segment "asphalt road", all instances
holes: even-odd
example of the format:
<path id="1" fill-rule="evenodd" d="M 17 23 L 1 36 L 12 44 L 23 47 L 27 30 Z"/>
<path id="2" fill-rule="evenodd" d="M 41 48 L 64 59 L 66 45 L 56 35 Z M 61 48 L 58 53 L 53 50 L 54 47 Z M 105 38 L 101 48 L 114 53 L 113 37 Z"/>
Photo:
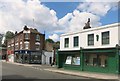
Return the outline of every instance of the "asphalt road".
<path id="1" fill-rule="evenodd" d="M 69 79 L 73 79 L 71 80 L 76 79 L 80 81 L 102 81 L 104 80 L 100 80 L 88 78 L 76 76 L 62 74 L 51 72 L 43 70 L 38 70 L 33 68 L 22 66 L 12 64 L 6 63 L 3 62 L 2 65 L 2 79 L 33 79 L 31 80 L 38 79 L 67 79 L 65 80 Z"/>

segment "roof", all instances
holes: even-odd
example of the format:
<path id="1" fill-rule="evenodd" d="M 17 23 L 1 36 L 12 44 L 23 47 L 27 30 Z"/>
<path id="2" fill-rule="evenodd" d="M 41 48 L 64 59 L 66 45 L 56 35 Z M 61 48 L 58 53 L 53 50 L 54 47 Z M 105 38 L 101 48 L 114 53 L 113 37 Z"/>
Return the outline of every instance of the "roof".
<path id="1" fill-rule="evenodd" d="M 109 28 L 116 27 L 120 26 L 120 22 L 118 23 L 116 23 L 103 26 L 98 27 L 94 27 L 87 29 L 82 29 L 81 31 L 75 32 L 71 32 L 59 35 L 62 36 L 66 36 L 74 34 L 82 33 L 92 31 L 103 29 Z"/>

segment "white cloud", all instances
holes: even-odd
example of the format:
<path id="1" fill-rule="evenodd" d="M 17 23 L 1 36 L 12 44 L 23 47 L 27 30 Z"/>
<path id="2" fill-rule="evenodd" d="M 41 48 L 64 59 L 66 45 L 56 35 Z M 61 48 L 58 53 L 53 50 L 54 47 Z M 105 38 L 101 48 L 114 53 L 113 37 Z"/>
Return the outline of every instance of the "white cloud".
<path id="1" fill-rule="evenodd" d="M 80 3 L 76 10 L 75 10 L 71 13 L 68 14 L 59 20 L 60 21 L 59 24 L 63 23 L 62 24 L 62 27 L 64 27 L 64 31 L 67 32 L 80 31 L 84 26 L 87 21 L 88 18 L 92 19 L 91 20 L 90 25 L 91 23 L 91 27 L 97 27 L 103 24 L 100 22 L 101 17 L 106 16 L 106 15 L 108 12 L 108 11 L 117 9 L 118 3 L 114 2 L 96 2 L 91 0 L 91 3 L 90 0 L 88 0 L 85 2 Z"/>
<path id="2" fill-rule="evenodd" d="M 31 27 L 35 27 L 36 28 L 40 31 L 44 31 L 44 30 L 48 32 L 54 31 L 59 29 L 57 25 L 58 17 L 57 19 L 56 12 L 54 10 L 50 10 L 49 8 L 45 6 L 38 0 L 27 0 L 26 2 L 22 0 L 0 0 L 0 28 L 1 28 L 0 32 L 4 32 L 8 30 L 14 30 L 12 31 L 21 30 L 25 24 Z M 33 24 L 33 20 L 34 18 L 34 22 Z"/>
<path id="3" fill-rule="evenodd" d="M 86 0 L 83 2 L 119 2 L 119 0 Z"/>
<path id="4" fill-rule="evenodd" d="M 86 22 L 87 22 L 88 18 L 92 19 L 91 20 L 91 21 L 90 24 L 91 22 L 91 27 L 96 27 L 101 25 L 102 24 L 98 21 L 100 21 L 100 17 L 97 16 L 93 14 L 85 12 L 81 12 L 77 10 L 76 9 L 73 13 L 74 17 L 71 19 L 70 24 L 69 31 L 79 31 L 84 27 Z"/>
<path id="5" fill-rule="evenodd" d="M 59 40 L 59 35 L 55 34 L 54 34 L 50 36 L 49 37 L 49 38 L 55 41 L 55 42 Z"/>
<path id="6" fill-rule="evenodd" d="M 118 5 L 118 3 L 114 2 L 85 2 L 81 4 L 78 4 L 80 5 L 76 8 L 79 9 L 81 11 L 87 12 L 100 16 L 105 16 L 108 12 L 110 10 L 114 8 L 115 9 Z"/>
<path id="7" fill-rule="evenodd" d="M 59 19 L 58 19 L 56 11 L 47 7 L 44 5 L 38 0 L 29 0 L 25 1 L 21 0 L 0 0 L 0 33 L 6 32 L 7 30 L 16 31 L 16 30 L 18 31 L 22 30 L 22 29 L 24 25 L 28 25 L 28 26 L 37 28 L 40 31 L 45 31 L 48 33 L 52 34 L 54 35 L 52 35 L 48 37 L 56 41 L 57 39 L 58 41 L 59 37 L 57 34 L 54 34 L 60 32 L 61 33 L 77 31 L 81 30 L 87 21 L 88 18 L 92 19 L 91 20 L 91 27 L 96 27 L 102 25 L 102 24 L 100 21 L 101 17 L 106 15 L 111 9 L 115 9 L 117 6 L 117 4 L 115 3 L 102 3 L 88 2 L 91 0 L 86 0 L 86 2 L 80 3 L 78 7 L 70 13 L 67 13 L 63 18 Z M 33 20 L 34 18 L 34 22 L 33 24 Z"/>

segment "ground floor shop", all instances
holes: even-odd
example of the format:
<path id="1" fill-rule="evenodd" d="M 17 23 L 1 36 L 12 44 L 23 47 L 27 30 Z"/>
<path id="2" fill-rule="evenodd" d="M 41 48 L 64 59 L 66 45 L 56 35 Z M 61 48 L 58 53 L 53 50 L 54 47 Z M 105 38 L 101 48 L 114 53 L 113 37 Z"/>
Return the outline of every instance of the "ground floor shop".
<path id="1" fill-rule="evenodd" d="M 36 63 L 41 64 L 42 60 L 42 52 L 40 51 L 36 51 L 22 50 L 18 50 L 20 51 L 15 51 L 15 57 L 14 55 L 15 59 L 14 57 L 15 61 L 15 62 L 24 63 Z"/>
<path id="2" fill-rule="evenodd" d="M 120 73 L 120 49 L 116 47 L 114 48 L 98 49 L 84 49 L 69 51 L 58 51 L 58 58 L 57 63 L 58 61 L 58 67 L 61 68 L 69 69 L 73 70 L 84 71 L 96 72 L 105 73 L 112 73 L 116 74 Z"/>

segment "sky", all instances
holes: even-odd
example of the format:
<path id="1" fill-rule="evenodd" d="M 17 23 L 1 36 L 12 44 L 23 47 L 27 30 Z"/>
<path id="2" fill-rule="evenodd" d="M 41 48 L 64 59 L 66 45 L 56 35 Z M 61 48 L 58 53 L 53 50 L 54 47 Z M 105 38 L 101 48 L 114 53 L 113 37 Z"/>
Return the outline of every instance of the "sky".
<path id="1" fill-rule="evenodd" d="M 106 2 L 101 2 L 101 0 L 84 0 L 84 2 L 68 2 L 70 1 L 64 2 L 42 2 L 39 0 L 0 0 L 0 33 L 4 33 L 9 30 L 13 32 L 18 31 L 18 32 L 22 30 L 25 24 L 26 25 L 29 27 L 35 28 L 38 29 L 39 32 L 44 33 L 44 31 L 46 35 L 46 39 L 49 38 L 53 39 L 55 41 L 59 41 L 59 38 L 60 34 L 66 33 L 69 32 L 81 31 L 88 19 L 89 17 L 91 21 L 90 23 L 91 27 L 96 27 L 109 24 L 116 23 L 119 21 L 118 16 L 118 1 L 120 0 L 114 0 L 114 2 L 110 2 L 110 0 L 103 0 Z"/>

